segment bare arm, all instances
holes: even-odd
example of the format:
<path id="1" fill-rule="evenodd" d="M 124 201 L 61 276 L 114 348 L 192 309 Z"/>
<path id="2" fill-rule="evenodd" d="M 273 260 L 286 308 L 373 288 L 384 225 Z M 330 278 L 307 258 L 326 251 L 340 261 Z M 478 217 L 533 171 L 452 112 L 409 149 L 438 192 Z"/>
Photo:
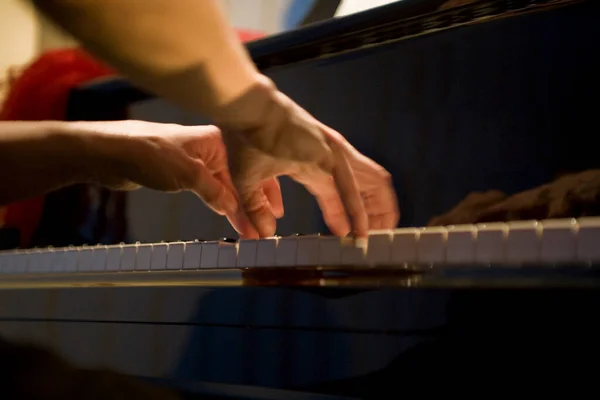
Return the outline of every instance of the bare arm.
<path id="1" fill-rule="evenodd" d="M 215 0 L 31 0 L 39 9 L 80 40 L 92 51 L 126 75 L 135 83 L 148 90 L 218 121 L 221 108 L 241 96 L 257 83 L 260 75 Z"/>
<path id="2" fill-rule="evenodd" d="M 97 151 L 92 151 L 89 143 L 91 136 L 76 135 L 68 131 L 65 124 L 58 122 L 0 122 L 0 205 L 43 194 L 52 190 L 78 182 L 93 181 L 102 164 Z"/>

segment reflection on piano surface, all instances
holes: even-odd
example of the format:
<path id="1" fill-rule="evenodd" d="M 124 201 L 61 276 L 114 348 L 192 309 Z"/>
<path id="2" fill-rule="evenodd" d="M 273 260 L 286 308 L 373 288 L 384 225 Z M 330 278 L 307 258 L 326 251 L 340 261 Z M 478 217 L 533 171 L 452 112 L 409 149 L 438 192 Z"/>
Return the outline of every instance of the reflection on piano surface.
<path id="1" fill-rule="evenodd" d="M 595 169 L 563 176 L 549 183 L 509 196 L 497 190 L 492 190 L 482 193 L 471 193 L 449 211 L 442 215 L 431 219 L 429 225 L 442 225 L 520 220 L 594 216 L 600 215 L 600 170 Z"/>
<path id="2" fill-rule="evenodd" d="M 356 147 L 392 172 L 401 199 L 403 228 L 370 234 L 366 248 L 356 248 L 349 239 L 328 237 L 312 199 L 291 181 L 281 182 L 288 210 L 277 229 L 281 237 L 252 241 L 193 241 L 197 238 L 234 237 L 221 218 L 201 210 L 201 202 L 189 195 L 165 195 L 143 190 L 129 194 L 127 214 L 131 244 L 21 250 L 1 253 L 0 333 L 9 340 L 21 339 L 49 347 L 76 365 L 91 368 L 104 367 L 171 386 L 227 397 L 221 384 L 280 389 L 372 399 L 397 398 L 408 393 L 469 393 L 525 387 L 551 392 L 562 386 L 573 393 L 596 382 L 587 377 L 600 353 L 597 338 L 600 333 L 594 317 L 600 305 L 598 264 L 600 256 L 597 195 L 599 159 L 585 136 L 595 121 L 595 105 L 586 100 L 599 90 L 597 47 L 599 3 L 592 0 L 484 1 L 436 12 L 439 1 L 407 1 L 276 36 L 248 45 L 254 60 L 283 90 L 320 119 L 342 132 Z M 101 105 L 131 99 L 130 117 L 189 125 L 206 121 L 133 89 L 121 80 L 98 86 L 86 87 L 73 94 L 72 118 L 100 118 L 92 110 L 106 111 Z M 294 398 L 288 395 L 249 394 L 245 397 Z M 291 235 L 295 232 L 324 232 L 320 235 Z"/>

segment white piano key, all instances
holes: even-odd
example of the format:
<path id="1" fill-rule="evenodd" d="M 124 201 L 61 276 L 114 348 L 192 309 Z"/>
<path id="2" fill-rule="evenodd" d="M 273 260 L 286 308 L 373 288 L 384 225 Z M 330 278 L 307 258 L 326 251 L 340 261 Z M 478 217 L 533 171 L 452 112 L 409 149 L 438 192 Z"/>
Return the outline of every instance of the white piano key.
<path id="1" fill-rule="evenodd" d="M 29 249 L 24 252 L 25 258 L 26 256 L 28 260 L 27 263 L 27 273 L 39 273 L 41 269 L 38 254 L 39 256 L 39 250 L 37 249 Z"/>
<path id="2" fill-rule="evenodd" d="M 475 262 L 476 254 L 477 228 L 473 225 L 457 225 L 447 227 L 446 262 L 450 264 L 471 264 Z"/>
<path id="3" fill-rule="evenodd" d="M 543 232 L 541 239 L 540 261 L 550 263 L 555 263 L 566 262 L 576 260 L 577 250 L 577 239 L 578 227 L 577 220 L 573 219 L 551 219 L 542 221 L 542 228 Z"/>
<path id="4" fill-rule="evenodd" d="M 505 261 L 506 255 L 506 243 L 508 235 L 508 226 L 504 223 L 489 223 L 485 224 L 477 224 L 477 236 L 475 254 L 475 259 L 476 263 L 490 264 L 491 263 L 501 263 Z"/>
<path id="5" fill-rule="evenodd" d="M 169 244 L 169 247 L 167 259 L 167 269 L 183 269 L 183 263 L 185 248 L 185 242 L 175 242 Z"/>
<path id="6" fill-rule="evenodd" d="M 319 260 L 318 264 L 324 266 L 335 266 L 341 264 L 341 238 L 333 236 L 321 236 L 319 239 Z"/>
<path id="7" fill-rule="evenodd" d="M 191 242 L 185 242 L 185 250 L 183 262 L 183 269 L 196 269 L 200 268 L 201 263 L 202 243 L 198 241 Z"/>
<path id="8" fill-rule="evenodd" d="M 506 261 L 509 263 L 522 263 L 539 262 L 540 258 L 541 238 L 542 233 L 541 224 L 537 221 L 513 221 L 508 223 L 508 234 L 506 248 Z"/>
<path id="9" fill-rule="evenodd" d="M 321 237 L 320 235 L 310 235 L 306 236 L 299 236 L 297 239 L 297 247 L 296 266 L 317 266 L 319 263 L 319 248 L 320 246 L 319 241 Z"/>
<path id="10" fill-rule="evenodd" d="M 166 269 L 169 246 L 167 243 L 157 243 L 153 245 L 151 261 L 150 269 L 155 270 L 161 270 Z"/>
<path id="11" fill-rule="evenodd" d="M 80 249 L 79 253 L 77 270 L 80 271 L 88 272 L 93 270 L 94 262 L 93 264 L 94 252 L 94 248 L 86 246 Z"/>
<path id="12" fill-rule="evenodd" d="M 278 266 L 296 266 L 296 261 L 298 246 L 298 238 L 295 236 L 290 236 L 288 237 L 280 237 L 278 241 L 276 252 L 276 260 L 275 264 Z"/>
<path id="13" fill-rule="evenodd" d="M 53 255 L 51 262 L 51 267 L 50 267 L 53 272 L 60 272 L 64 271 L 65 265 L 66 249 L 62 248 L 54 250 Z"/>
<path id="14" fill-rule="evenodd" d="M 136 269 L 137 249 L 137 245 L 133 244 L 122 245 L 120 265 L 120 271 L 133 271 Z"/>
<path id="15" fill-rule="evenodd" d="M 418 243 L 418 263 L 444 263 L 446 258 L 447 227 L 425 227 L 420 230 Z"/>
<path id="16" fill-rule="evenodd" d="M 0 273 L 8 273 L 10 269 L 10 263 L 12 258 L 12 254 L 8 253 L 2 253 L 4 254 L 0 254 Z"/>
<path id="17" fill-rule="evenodd" d="M 16 251 L 15 253 L 16 257 L 14 258 L 13 259 L 13 270 L 17 273 L 26 273 L 28 270 L 29 265 L 30 251 Z"/>
<path id="18" fill-rule="evenodd" d="M 107 253 L 107 247 L 99 245 L 94 248 L 93 264 L 92 271 L 106 271 Z"/>
<path id="19" fill-rule="evenodd" d="M 420 233 L 419 229 L 415 228 L 401 228 L 393 230 L 391 259 L 394 264 L 399 263 L 416 263 L 418 260 L 418 245 Z"/>
<path id="20" fill-rule="evenodd" d="M 41 273 L 49 271 L 49 267 L 45 263 L 45 259 L 47 256 L 45 251 L 38 249 L 33 250 L 29 251 L 27 257 L 29 258 L 27 272 L 30 273 Z"/>
<path id="21" fill-rule="evenodd" d="M 577 260 L 584 262 L 595 262 L 600 261 L 600 217 L 589 217 L 585 218 L 579 218 L 578 223 L 579 227 L 577 245 Z"/>
<path id="22" fill-rule="evenodd" d="M 256 262 L 258 251 L 258 240 L 245 240 L 243 239 L 239 241 L 238 248 L 238 254 L 237 263 L 238 267 L 243 267 L 243 268 L 256 266 Z"/>
<path id="23" fill-rule="evenodd" d="M 48 248 L 43 251 L 41 259 L 43 264 L 43 272 L 47 273 L 49 272 L 53 272 L 54 260 L 57 254 L 55 249 L 51 247 L 49 248 Z"/>
<path id="24" fill-rule="evenodd" d="M 62 271 L 69 272 L 74 272 L 78 270 L 79 256 L 79 248 L 71 246 L 71 247 L 66 248 L 64 252 L 63 259 Z"/>
<path id="25" fill-rule="evenodd" d="M 201 259 L 200 268 L 205 269 L 213 269 L 218 267 L 219 243 L 218 241 L 211 241 L 207 242 L 203 242 L 202 244 Z"/>
<path id="26" fill-rule="evenodd" d="M 275 237 L 271 238 L 265 238 L 259 239 L 257 244 L 256 259 L 255 266 L 260 267 L 276 267 L 276 258 L 278 243 L 279 238 Z"/>
<path id="27" fill-rule="evenodd" d="M 218 248 L 218 260 L 217 264 L 218 268 L 235 268 L 237 265 L 238 251 L 238 247 L 236 243 L 232 243 L 220 242 Z"/>
<path id="28" fill-rule="evenodd" d="M 106 271 L 119 271 L 121 268 L 121 260 L 123 249 L 123 245 L 113 245 L 107 247 L 106 264 Z"/>
<path id="29" fill-rule="evenodd" d="M 366 266 L 366 260 L 365 247 L 356 242 L 353 238 L 346 237 L 344 238 L 340 238 L 340 253 L 341 251 L 340 263 L 341 265 L 352 266 Z"/>
<path id="30" fill-rule="evenodd" d="M 151 268 L 153 245 L 147 243 L 141 244 L 143 243 L 137 243 L 136 258 L 136 270 L 141 271 L 149 271 Z"/>
<path id="31" fill-rule="evenodd" d="M 369 232 L 366 259 L 369 265 L 384 265 L 392 263 L 392 250 L 393 230 L 374 230 Z"/>
<path id="32" fill-rule="evenodd" d="M 5 261 L 6 263 L 6 267 L 5 272 L 8 273 L 18 273 L 18 259 L 20 258 L 20 254 L 19 254 L 15 252 L 7 253 L 7 257 Z"/>

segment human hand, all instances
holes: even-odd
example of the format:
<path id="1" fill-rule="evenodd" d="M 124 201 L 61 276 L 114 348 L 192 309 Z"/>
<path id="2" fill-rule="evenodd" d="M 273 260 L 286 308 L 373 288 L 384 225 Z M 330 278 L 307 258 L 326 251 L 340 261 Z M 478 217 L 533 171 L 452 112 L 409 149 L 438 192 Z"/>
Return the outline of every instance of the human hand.
<path id="1" fill-rule="evenodd" d="M 191 191 L 198 195 L 210 208 L 219 214 L 227 216 L 233 227 L 240 233 L 252 229 L 251 224 L 243 213 L 238 212 L 238 203 L 227 165 L 227 157 L 220 130 L 214 126 L 184 126 L 173 124 L 164 124 L 132 120 L 127 121 L 93 122 L 77 122 L 69 123 L 69 130 L 88 142 L 88 146 L 91 150 L 90 163 L 94 164 L 91 180 L 114 189 L 128 190 L 143 186 L 153 189 L 168 192 Z M 278 198 L 271 198 L 271 203 L 277 206 Z"/>
<path id="2" fill-rule="evenodd" d="M 600 215 L 600 170 L 589 170 L 584 172 L 563 176 L 550 183 L 510 196 L 498 191 L 492 191 L 471 194 L 449 212 L 430 221 L 428 225 L 448 225 L 464 223 L 477 223 L 522 220 L 538 220 L 554 218 L 571 218 Z"/>
<path id="3" fill-rule="evenodd" d="M 277 177 L 285 174 L 303 185 L 316 199 L 323 213 L 325 221 L 334 234 L 342 236 L 351 232 L 358 237 L 365 237 L 369 229 L 390 229 L 396 226 L 399 216 L 396 196 L 391 183 L 391 176 L 385 169 L 361 154 L 337 132 L 319 122 L 285 95 L 277 90 L 269 79 L 265 78 L 258 86 L 227 108 L 219 124 L 223 130 L 223 136 L 227 149 L 230 173 L 244 211 L 252 223 L 253 228 L 241 233 L 246 237 L 273 236 L 276 228 L 276 219 L 283 215 L 283 207 Z M 270 199 L 278 199 L 274 204 Z"/>

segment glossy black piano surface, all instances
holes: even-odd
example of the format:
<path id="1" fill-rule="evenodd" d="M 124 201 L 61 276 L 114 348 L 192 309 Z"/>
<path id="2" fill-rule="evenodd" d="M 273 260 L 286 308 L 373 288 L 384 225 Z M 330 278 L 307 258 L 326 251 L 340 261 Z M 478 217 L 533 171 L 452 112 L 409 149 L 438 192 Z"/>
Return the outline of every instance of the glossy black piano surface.
<path id="1" fill-rule="evenodd" d="M 272 393 L 263 389 L 291 390 L 299 399 L 315 393 L 370 399 L 396 398 L 404 394 L 433 395 L 443 389 L 445 394 L 476 394 L 488 386 L 498 391 L 526 389 L 546 393 L 559 387 L 576 391 L 590 388 L 590 367 L 599 354 L 598 329 L 594 316 L 600 304 L 596 266 L 587 266 L 587 278 L 579 285 L 569 287 L 568 282 L 551 282 L 539 271 L 536 276 L 547 279 L 545 284 L 515 280 L 505 286 L 441 285 L 439 279 L 434 287 L 397 279 L 380 279 L 377 284 L 356 278 L 347 287 L 339 276 L 311 280 L 273 282 L 273 271 L 260 274 L 244 272 L 241 280 L 228 282 L 225 271 L 189 272 L 196 279 L 160 279 L 161 272 L 137 273 L 137 282 L 119 287 L 118 277 L 84 283 L 71 280 L 71 286 L 63 284 L 0 290 L 0 327 L 4 337 L 27 339 L 50 347 L 77 365 L 106 367 L 168 386 L 222 396 L 245 393 L 248 398 L 292 398 L 292 394 Z M 496 265 L 496 274 L 511 267 L 515 276 L 520 268 Z M 528 275 L 535 276 L 534 265 Z"/>
<path id="2" fill-rule="evenodd" d="M 253 284 L 228 286 L 224 283 L 183 286 L 111 286 L 0 290 L 1 334 L 30 339 L 57 349 L 76 364 L 105 364 L 129 374 L 180 387 L 208 384 L 243 385 L 371 399 L 398 398 L 403 395 L 522 393 L 522 388 L 540 394 L 594 390 L 594 366 L 599 354 L 596 314 L 600 304 L 595 268 L 571 268 L 572 276 L 561 275 L 560 268 L 530 269 L 529 286 L 522 288 L 523 274 L 502 287 L 469 288 L 460 270 L 452 270 L 436 285 L 425 286 L 418 278 L 394 286 L 392 277 L 362 285 L 295 285 L 275 279 L 269 286 L 260 275 Z M 438 13 L 435 2 L 405 0 L 378 10 L 320 24 L 250 44 L 249 49 L 258 65 L 290 96 L 324 122 L 339 130 L 359 149 L 392 172 L 402 209 L 402 226 L 418 226 L 446 211 L 472 191 L 495 189 L 514 193 L 546 183 L 562 173 L 599 167 L 597 152 L 587 135 L 597 124 L 594 99 L 599 87 L 597 56 L 600 2 L 594 1 L 484 1 Z M 142 190 L 131 195 L 129 239 L 153 241 L 233 236 L 223 220 L 198 210 L 202 203 L 186 195 L 168 197 Z M 71 119 L 114 119 L 112 105 L 130 104 L 130 117 L 183 124 L 204 123 L 203 119 L 129 87 L 126 81 L 117 80 L 80 89 L 72 95 Z M 281 183 L 288 208 L 278 233 L 326 231 L 313 200 L 296 185 L 288 181 Z M 466 278 L 502 282 L 492 269 L 477 267 Z M 581 283 L 576 287 L 559 287 L 570 279 Z M 161 212 L 169 216 L 168 223 L 159 223 Z"/>

